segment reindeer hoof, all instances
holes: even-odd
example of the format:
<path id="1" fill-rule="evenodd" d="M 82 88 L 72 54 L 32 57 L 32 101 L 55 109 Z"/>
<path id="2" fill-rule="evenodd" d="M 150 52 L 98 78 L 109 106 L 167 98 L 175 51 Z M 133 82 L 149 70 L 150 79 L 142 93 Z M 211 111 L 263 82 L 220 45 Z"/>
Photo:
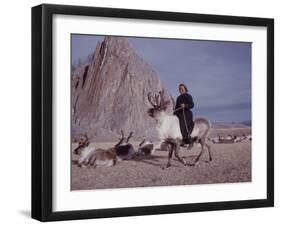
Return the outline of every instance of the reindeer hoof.
<path id="1" fill-rule="evenodd" d="M 212 158 L 208 158 L 210 159 L 203 161 L 206 163 L 210 163 L 212 160 Z"/>
<path id="2" fill-rule="evenodd" d="M 186 166 L 194 166 L 196 164 L 194 163 L 186 163 Z"/>
<path id="3" fill-rule="evenodd" d="M 163 166 L 161 167 L 163 171 L 164 170 L 168 168 L 170 166 Z"/>

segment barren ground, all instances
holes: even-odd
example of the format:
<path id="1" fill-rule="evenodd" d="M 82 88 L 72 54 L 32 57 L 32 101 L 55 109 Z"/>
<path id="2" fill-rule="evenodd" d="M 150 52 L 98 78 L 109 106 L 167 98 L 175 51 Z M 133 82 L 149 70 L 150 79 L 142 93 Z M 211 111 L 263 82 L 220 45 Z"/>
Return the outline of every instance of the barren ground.
<path id="1" fill-rule="evenodd" d="M 97 189 L 114 188 L 137 187 L 156 186 L 179 185 L 205 184 L 212 183 L 222 183 L 245 182 L 251 181 L 251 142 L 246 143 L 224 144 L 212 144 L 212 149 L 213 161 L 207 163 L 206 161 L 208 158 L 207 151 L 205 151 L 197 165 L 193 166 L 183 166 L 174 156 L 171 162 L 172 166 L 166 169 L 163 169 L 167 162 L 167 152 L 157 151 L 152 156 L 136 157 L 132 160 L 122 161 L 111 167 L 106 167 L 102 166 L 95 168 L 80 168 L 72 163 L 72 190 Z M 180 154 L 187 162 L 192 163 L 195 157 L 199 154 L 200 146 L 195 146 L 190 152 L 182 147 Z M 96 148 L 102 147 L 103 148 L 112 147 L 115 143 L 95 143 Z M 78 156 L 73 155 L 73 160 L 78 159 Z"/>

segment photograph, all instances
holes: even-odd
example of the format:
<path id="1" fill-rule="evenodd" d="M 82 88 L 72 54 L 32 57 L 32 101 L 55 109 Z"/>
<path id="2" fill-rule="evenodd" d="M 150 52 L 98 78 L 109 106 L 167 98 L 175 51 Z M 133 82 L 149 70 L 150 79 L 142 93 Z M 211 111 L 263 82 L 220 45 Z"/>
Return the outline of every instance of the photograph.
<path id="1" fill-rule="evenodd" d="M 166 214 L 267 207 L 274 207 L 274 19 L 260 17 L 180 12 L 67 5 L 42 4 L 32 7 L 32 150 L 31 217 L 40 221 L 53 221 Z"/>
<path id="2" fill-rule="evenodd" d="M 71 108 L 71 157 L 70 161 L 71 191 L 81 190 L 134 188 L 164 186 L 185 186 L 227 183 L 250 183 L 252 179 L 252 57 L 252 42 L 247 42 L 165 38 L 120 36 L 70 33 L 71 51 Z"/>

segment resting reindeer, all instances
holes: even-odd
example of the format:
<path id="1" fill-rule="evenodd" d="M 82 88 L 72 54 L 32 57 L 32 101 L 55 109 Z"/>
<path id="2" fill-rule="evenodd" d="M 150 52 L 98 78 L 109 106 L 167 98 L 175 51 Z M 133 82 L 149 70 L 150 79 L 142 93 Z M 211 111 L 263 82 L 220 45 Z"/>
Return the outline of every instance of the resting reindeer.
<path id="1" fill-rule="evenodd" d="M 227 137 L 223 137 L 219 136 L 219 143 L 224 144 L 230 144 L 234 143 L 237 137 L 237 136 L 228 135 Z"/>
<path id="2" fill-rule="evenodd" d="M 77 162 L 78 166 L 82 167 L 91 166 L 95 167 L 99 165 L 110 166 L 111 166 L 115 165 L 118 160 L 119 160 L 117 155 L 116 152 L 115 148 L 103 149 L 95 149 L 94 147 L 90 147 L 89 144 L 89 140 L 87 134 L 83 134 L 79 140 L 78 147 L 74 150 L 74 154 L 78 154 L 81 156 L 80 157 Z"/>
<path id="3" fill-rule="evenodd" d="M 122 129 L 121 132 L 122 137 L 118 139 L 120 140 L 119 141 L 115 146 L 116 152 L 118 157 L 123 160 L 127 160 L 132 159 L 135 155 L 136 153 L 134 148 L 132 144 L 129 143 L 130 138 L 133 136 L 133 132 L 130 132 L 129 136 L 127 137 L 124 136 L 124 133 Z"/>
<path id="4" fill-rule="evenodd" d="M 129 136 L 125 138 L 123 131 L 121 131 L 122 136 L 114 147 L 107 149 L 100 149 L 102 148 L 97 149 L 89 147 L 89 142 L 83 143 L 83 145 L 78 146 L 81 153 L 81 156 L 77 162 L 80 167 L 91 166 L 95 167 L 99 165 L 107 166 L 111 166 L 115 165 L 118 161 L 124 160 L 128 160 L 134 157 L 135 153 L 135 151 L 133 147 L 130 143 L 128 143 L 134 132 L 130 132 Z M 87 135 L 83 135 L 86 136 L 87 138 Z"/>
<path id="5" fill-rule="evenodd" d="M 102 165 L 107 167 L 115 165 L 119 160 L 117 155 L 116 152 L 115 148 L 111 148 L 107 149 L 97 149 L 88 157 L 86 165 L 88 165 L 94 167 L 94 168 L 99 165 L 100 166 Z M 81 162 L 78 164 L 81 165 Z"/>
<path id="6" fill-rule="evenodd" d="M 153 148 L 154 146 L 152 142 L 148 141 L 145 140 L 147 139 L 143 139 L 143 141 L 139 144 L 139 148 L 138 149 L 137 154 L 144 155 L 148 155 L 152 154 Z"/>
<path id="7" fill-rule="evenodd" d="M 160 143 L 163 142 L 171 144 L 173 148 L 172 147 L 169 151 L 167 167 L 171 166 L 170 161 L 175 150 L 175 156 L 179 161 L 185 165 L 187 165 L 186 161 L 181 157 L 179 156 L 180 144 L 182 137 L 179 125 L 179 121 L 177 117 L 173 115 L 169 115 L 165 112 L 167 108 L 171 101 L 164 100 L 164 89 L 157 94 L 153 97 L 151 93 L 147 93 L 148 100 L 152 106 L 147 112 L 150 117 L 156 119 L 157 123 L 157 128 L 160 140 Z M 193 130 L 191 134 L 191 138 L 197 141 L 201 144 L 201 151 L 197 157 L 196 157 L 195 161 L 192 165 L 198 162 L 202 154 L 205 147 L 206 146 L 208 150 L 209 157 L 209 161 L 213 160 L 212 159 L 211 152 L 211 147 L 207 142 L 207 138 L 210 132 L 211 124 L 207 119 L 203 118 L 195 118 L 194 122 L 194 126 Z"/>

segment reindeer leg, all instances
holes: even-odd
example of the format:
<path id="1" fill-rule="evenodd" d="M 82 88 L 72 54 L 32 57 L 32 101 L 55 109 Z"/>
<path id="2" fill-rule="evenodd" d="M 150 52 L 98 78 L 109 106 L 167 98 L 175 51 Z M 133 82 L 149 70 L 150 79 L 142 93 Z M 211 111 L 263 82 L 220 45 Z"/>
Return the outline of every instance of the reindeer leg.
<path id="1" fill-rule="evenodd" d="M 94 168 L 98 167 L 97 166 L 95 162 L 92 166 Z"/>
<path id="2" fill-rule="evenodd" d="M 76 164 L 80 167 L 82 167 L 84 163 L 85 159 L 80 159 L 76 162 L 79 164 Z"/>
<path id="3" fill-rule="evenodd" d="M 74 149 L 73 153 L 76 155 L 79 155 L 81 151 L 80 148 L 81 150 L 81 146 L 78 146 L 78 147 Z"/>
<path id="4" fill-rule="evenodd" d="M 205 144 L 208 150 L 209 157 L 209 161 L 208 162 L 212 161 L 211 147 L 207 142 Z"/>
<path id="5" fill-rule="evenodd" d="M 191 150 L 193 148 L 193 144 L 189 144 L 186 150 Z"/>
<path id="6" fill-rule="evenodd" d="M 180 145 L 178 141 L 175 146 L 175 156 L 183 165 L 187 165 L 186 161 L 181 157 L 180 157 L 179 153 L 180 149 Z"/>
<path id="7" fill-rule="evenodd" d="M 203 153 L 205 145 L 205 139 L 201 139 L 199 140 L 201 145 L 201 150 L 198 156 L 197 156 L 193 165 L 197 163 L 198 162 L 200 158 Z"/>
<path id="8" fill-rule="evenodd" d="M 171 162 L 170 164 L 172 156 L 174 147 L 173 146 L 172 144 L 170 150 L 169 148 L 168 158 L 168 162 L 166 166 L 166 168 L 170 167 L 171 166 Z"/>
<path id="9" fill-rule="evenodd" d="M 96 166 L 96 157 L 94 154 L 89 161 L 89 165 L 93 167 L 94 168 L 96 168 L 97 164 Z"/>

